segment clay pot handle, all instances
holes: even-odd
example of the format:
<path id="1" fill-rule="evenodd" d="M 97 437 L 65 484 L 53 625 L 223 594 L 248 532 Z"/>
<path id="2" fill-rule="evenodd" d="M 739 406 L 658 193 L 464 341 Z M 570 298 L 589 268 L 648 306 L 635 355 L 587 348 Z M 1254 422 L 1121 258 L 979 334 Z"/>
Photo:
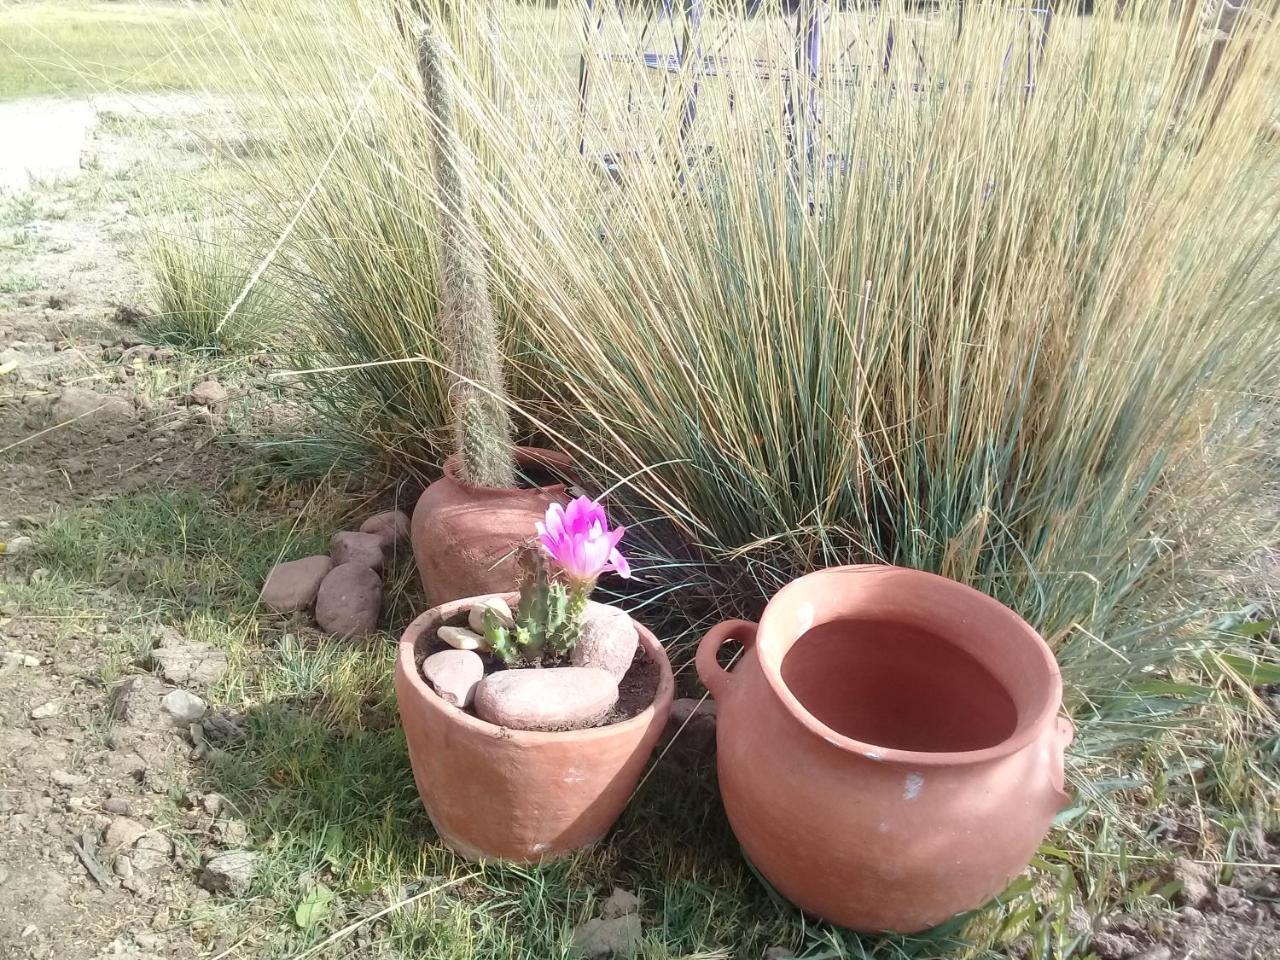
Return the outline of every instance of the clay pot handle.
<path id="1" fill-rule="evenodd" d="M 1059 802 L 1059 809 L 1065 808 L 1071 802 L 1071 795 L 1067 792 L 1065 782 L 1065 750 L 1073 740 L 1075 731 L 1074 725 L 1070 719 L 1064 716 L 1060 716 L 1056 718 L 1054 745 L 1052 753 L 1053 763 L 1051 770 L 1051 780 Z"/>
<path id="2" fill-rule="evenodd" d="M 754 643 L 758 626 L 755 622 L 741 620 L 727 620 L 711 628 L 699 643 L 696 655 L 696 667 L 699 678 L 715 699 L 719 700 L 727 689 L 730 674 L 719 666 L 717 659 L 717 653 L 721 645 L 730 638 L 737 638 L 748 650 Z"/>

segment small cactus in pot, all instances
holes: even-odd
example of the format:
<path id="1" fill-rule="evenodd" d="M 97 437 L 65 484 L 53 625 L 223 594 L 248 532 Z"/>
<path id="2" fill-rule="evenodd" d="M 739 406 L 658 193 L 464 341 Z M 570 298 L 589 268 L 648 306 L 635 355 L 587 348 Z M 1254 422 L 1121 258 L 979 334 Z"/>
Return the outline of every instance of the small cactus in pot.
<path id="1" fill-rule="evenodd" d="M 568 855 L 598 841 L 610 828 L 633 793 L 670 714 L 675 679 L 659 639 L 623 611 L 587 600 L 598 577 L 607 570 L 629 577 L 629 566 L 617 548 L 624 529 L 609 529 L 601 506 L 584 497 L 565 505 L 555 504 L 539 517 L 537 540 L 524 548 L 521 591 L 496 591 L 449 601 L 422 613 L 402 636 L 396 667 L 396 693 L 416 782 L 425 807 L 441 839 L 460 855 L 473 859 L 534 863 Z M 600 640 L 599 617 L 623 621 L 629 632 L 619 673 L 603 664 L 580 662 Z M 520 797 L 521 808 L 537 815 L 512 817 L 509 805 L 493 802 L 494 797 Z"/>
<path id="2" fill-rule="evenodd" d="M 552 503 L 543 521 L 537 523 L 538 543 L 522 548 L 520 562 L 522 573 L 520 599 L 514 618 L 508 619 L 492 606 L 483 612 L 484 637 L 490 650 L 509 666 L 541 659 L 562 660 L 568 657 L 579 638 L 589 597 L 601 573 L 612 571 L 627 579 L 630 575 L 629 565 L 617 547 L 626 527 L 609 528 L 603 506 L 583 495 L 565 507 Z"/>

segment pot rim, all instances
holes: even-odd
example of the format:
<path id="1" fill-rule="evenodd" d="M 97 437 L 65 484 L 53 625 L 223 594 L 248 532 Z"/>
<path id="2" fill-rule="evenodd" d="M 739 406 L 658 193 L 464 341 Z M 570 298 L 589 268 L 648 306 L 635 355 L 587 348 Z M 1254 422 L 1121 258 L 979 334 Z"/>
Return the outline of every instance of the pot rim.
<path id="1" fill-rule="evenodd" d="M 459 471 L 461 459 L 459 454 L 455 453 L 447 457 L 442 467 L 443 477 L 469 493 L 480 495 L 507 494 L 515 492 L 562 494 L 566 491 L 566 484 L 558 483 L 535 487 L 495 487 L 472 484 L 462 479 Z M 535 447 L 513 446 L 512 451 L 515 462 L 519 465 L 539 465 L 552 468 L 567 474 L 572 473 L 573 461 L 569 456 L 559 451 Z"/>
<path id="2" fill-rule="evenodd" d="M 413 620 L 403 633 L 398 643 L 397 659 L 402 672 L 414 691 L 446 713 L 459 725 L 477 734 L 511 740 L 531 746 L 570 739 L 576 739 L 588 742 L 614 736 L 627 731 L 644 729 L 652 724 L 661 704 L 668 707 L 674 696 L 674 675 L 665 649 L 649 629 L 628 615 L 637 630 L 641 644 L 649 658 L 657 664 L 659 671 L 658 685 L 652 700 L 641 712 L 628 719 L 615 723 L 583 729 L 556 731 L 527 731 L 502 727 L 481 719 L 439 697 L 422 676 L 416 661 L 416 646 L 418 639 L 433 622 L 439 623 L 455 612 L 480 600 L 499 597 L 510 603 L 519 597 L 516 592 L 483 594 L 456 600 L 428 609 Z"/>
<path id="3" fill-rule="evenodd" d="M 756 651 L 757 660 L 768 683 L 795 719 L 809 731 L 835 747 L 858 754 L 874 762 L 895 762 L 923 766 L 960 766 L 995 760 L 1018 752 L 1041 737 L 1055 722 L 1061 705 L 1062 685 L 1060 668 L 1052 651 L 1037 631 L 1013 610 L 986 594 L 967 585 L 936 574 L 904 567 L 878 564 L 858 564 L 825 568 L 800 577 L 784 586 L 766 606 L 760 620 Z M 769 634 L 774 599 L 788 593 L 812 589 L 814 580 L 848 574 L 889 574 L 919 581 L 924 589 L 942 589 L 965 594 L 972 600 L 988 608 L 993 615 L 1004 620 L 1038 650 L 1048 678 L 1048 696 L 1031 723 L 1019 724 L 1011 736 L 995 745 L 975 750 L 949 752 L 917 751 L 879 746 L 846 736 L 820 722 L 788 688 L 781 675 L 781 657 L 765 657 L 759 641 Z"/>

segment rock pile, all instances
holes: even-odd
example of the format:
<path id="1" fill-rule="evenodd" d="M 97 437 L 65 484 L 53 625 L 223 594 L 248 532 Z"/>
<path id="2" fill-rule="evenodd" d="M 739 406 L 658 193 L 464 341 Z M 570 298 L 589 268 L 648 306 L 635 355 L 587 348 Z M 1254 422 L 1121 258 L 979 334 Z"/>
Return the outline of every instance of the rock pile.
<path id="1" fill-rule="evenodd" d="M 313 609 L 316 622 L 321 629 L 340 637 L 360 637 L 376 631 L 381 605 L 383 586 L 381 575 L 389 553 L 408 538 L 409 518 L 402 511 L 389 511 L 367 518 L 358 531 L 340 531 L 332 537 L 329 554 L 312 556 L 277 564 L 268 574 L 260 596 L 263 605 L 273 612 L 287 614 Z"/>

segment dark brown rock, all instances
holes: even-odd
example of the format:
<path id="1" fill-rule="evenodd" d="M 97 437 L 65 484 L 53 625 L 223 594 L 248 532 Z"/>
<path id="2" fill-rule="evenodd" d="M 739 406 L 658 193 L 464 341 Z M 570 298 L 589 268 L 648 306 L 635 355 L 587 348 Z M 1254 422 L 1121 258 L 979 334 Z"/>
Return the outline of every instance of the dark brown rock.
<path id="1" fill-rule="evenodd" d="M 315 615 L 317 624 L 323 629 L 339 637 L 352 637 L 363 636 L 376 630 L 382 595 L 382 581 L 376 572 L 368 567 L 354 563 L 344 563 L 334 567 L 323 580 L 317 593 Z"/>
<path id="2" fill-rule="evenodd" d="M 674 762 L 689 766 L 708 761 L 714 755 L 716 743 L 716 712 L 715 701 L 709 698 L 701 701 L 691 698 L 674 700 L 660 746 L 660 752 Z"/>
<path id="3" fill-rule="evenodd" d="M 1210 900 L 1216 885 L 1216 873 L 1211 866 L 1180 858 L 1172 863 L 1172 878 L 1181 885 L 1179 900 L 1183 905 L 1201 908 Z"/>
<path id="4" fill-rule="evenodd" d="M 333 535 L 331 542 L 330 555 L 335 566 L 350 563 L 358 564 L 378 572 L 382 570 L 385 561 L 383 539 L 376 534 L 347 531 L 341 531 Z"/>
<path id="5" fill-rule="evenodd" d="M 278 613 L 288 613 L 306 609 L 314 603 L 321 583 L 333 567 L 333 562 L 329 556 L 318 555 L 277 564 L 268 575 L 261 594 L 261 600 L 268 609 Z"/>

